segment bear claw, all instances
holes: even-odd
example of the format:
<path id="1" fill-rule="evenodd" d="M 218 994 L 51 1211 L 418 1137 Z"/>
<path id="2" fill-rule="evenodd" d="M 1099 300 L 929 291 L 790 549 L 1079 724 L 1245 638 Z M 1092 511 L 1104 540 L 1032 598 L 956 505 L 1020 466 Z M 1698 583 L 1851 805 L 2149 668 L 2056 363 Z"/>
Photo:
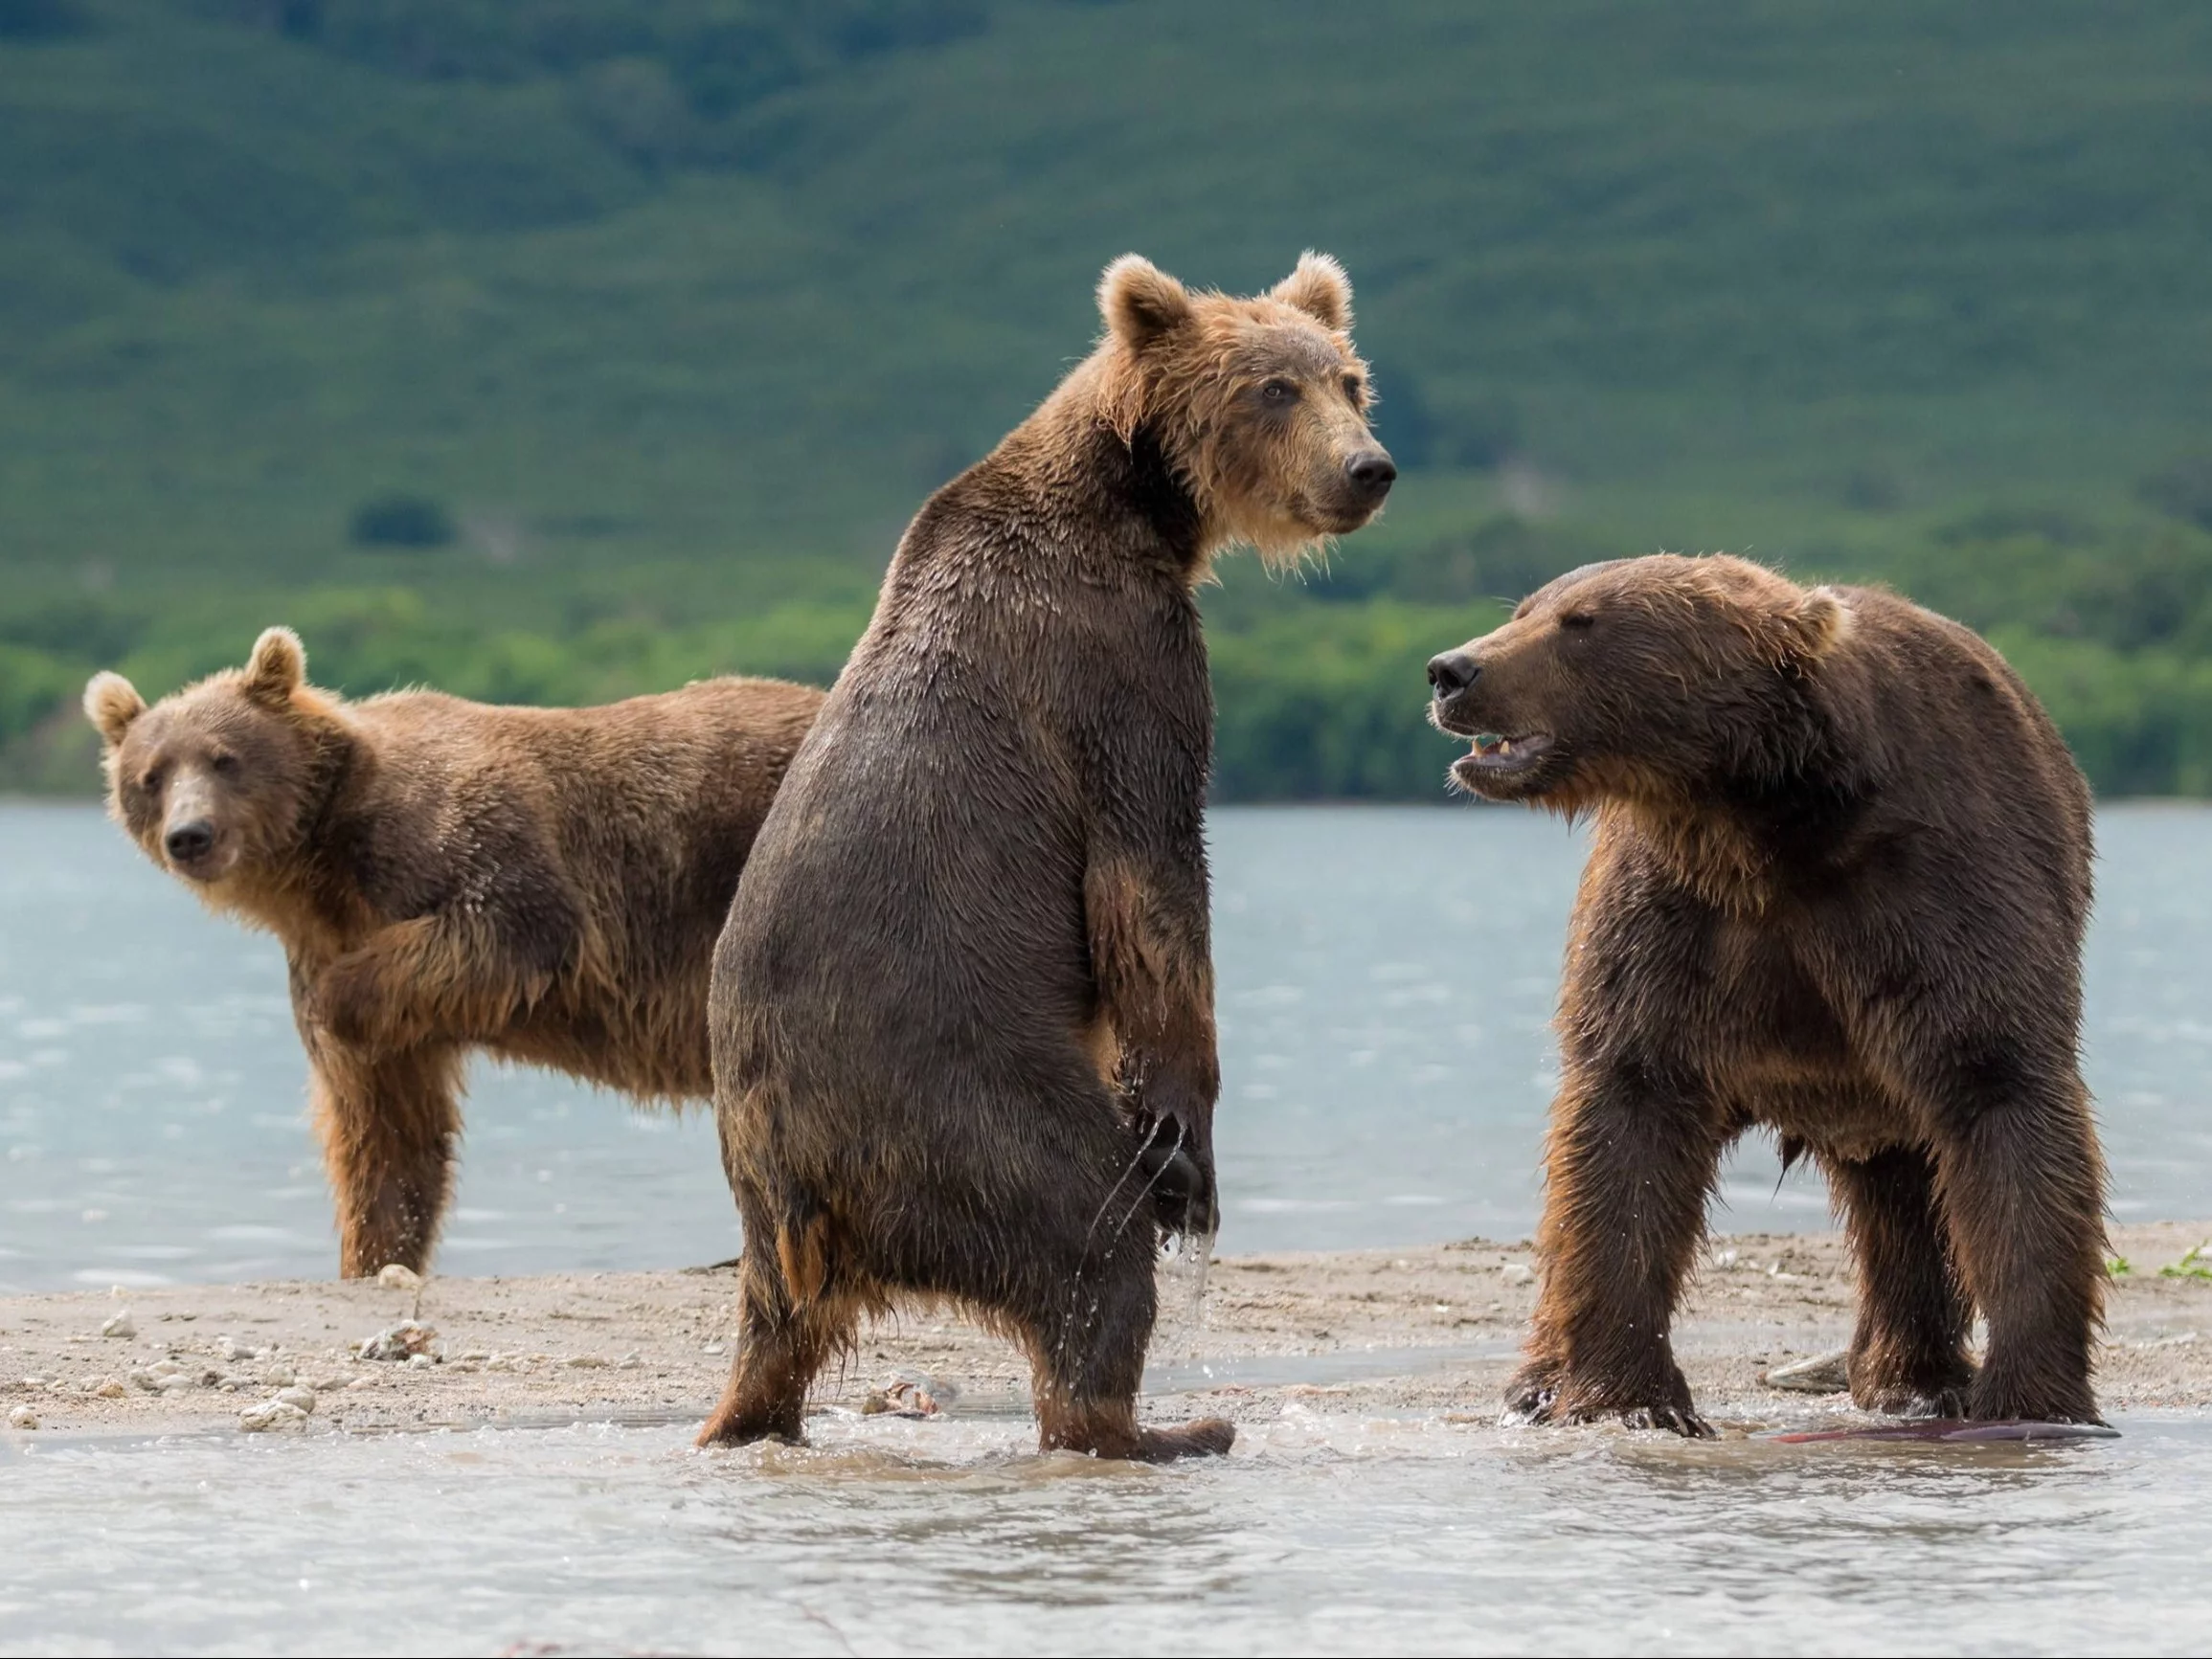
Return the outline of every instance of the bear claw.
<path id="1" fill-rule="evenodd" d="M 1967 1389 L 1962 1386 L 1923 1391 L 1907 1386 L 1872 1390 L 1863 1401 L 1854 1396 L 1854 1403 L 1869 1413 L 1904 1419 L 1961 1419 L 1967 1415 Z"/>
<path id="2" fill-rule="evenodd" d="M 1508 1395 L 1501 1414 L 1501 1426 L 1521 1426 L 1546 1424 L 1552 1421 L 1557 1397 L 1555 1389 L 1545 1387 L 1515 1392 Z"/>
<path id="3" fill-rule="evenodd" d="M 1618 1414 L 1621 1422 L 1630 1428 L 1665 1430 L 1689 1439 L 1715 1439 L 1717 1435 L 1710 1425 L 1692 1410 L 1674 1405 L 1634 1407 Z"/>
<path id="4" fill-rule="evenodd" d="M 1592 1423 L 1614 1417 L 1632 1428 L 1662 1429 L 1692 1439 L 1716 1438 L 1713 1430 L 1695 1411 L 1679 1373 L 1675 1376 L 1676 1397 L 1653 1402 L 1632 1404 L 1588 1403 L 1593 1400 L 1618 1401 L 1624 1393 L 1634 1396 L 1633 1390 L 1570 1389 L 1559 1366 L 1541 1362 L 1525 1369 L 1509 1383 L 1500 1421 L 1501 1426 Z"/>

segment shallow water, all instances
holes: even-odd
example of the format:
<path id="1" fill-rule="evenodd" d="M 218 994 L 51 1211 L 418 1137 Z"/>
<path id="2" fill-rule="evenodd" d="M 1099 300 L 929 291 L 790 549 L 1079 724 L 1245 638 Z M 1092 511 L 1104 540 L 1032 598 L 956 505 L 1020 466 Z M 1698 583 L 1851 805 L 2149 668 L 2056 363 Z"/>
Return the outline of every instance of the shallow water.
<path id="1" fill-rule="evenodd" d="M 1217 810 L 1212 826 L 1224 1093 L 1218 1123 L 1225 1251 L 1382 1245 L 1528 1232 L 1535 1219 L 1537 1145 L 1556 1069 L 1548 1023 L 1581 841 L 1537 816 L 1478 808 L 1341 808 Z M 335 1261 L 327 1197 L 304 1115 L 304 1072 L 275 943 L 207 915 L 90 807 L 0 804 L 0 1289 L 327 1274 Z M 440 1249 L 446 1271 L 480 1273 L 680 1266 L 734 1255 L 736 1227 L 705 1114 L 643 1113 L 555 1077 L 482 1065 L 475 1075 L 457 1208 Z M 2121 806 L 2101 816 L 2101 902 L 2088 953 L 2088 1070 L 2101 1102 L 2118 1217 L 2201 1217 L 2212 1201 L 2212 809 Z M 1715 1222 L 1734 1229 L 1821 1226 L 1827 1218 L 1818 1182 L 1801 1173 L 1779 1184 L 1772 1151 L 1758 1141 L 1732 1162 Z"/>
<path id="2" fill-rule="evenodd" d="M 2118 1442 L 2061 1446 L 1701 1444 L 1604 1430 L 1529 1431 L 1287 1406 L 1219 1463 L 1153 1469 L 1038 1457 L 1021 1401 L 977 1394 L 948 1422 L 818 1417 L 812 1449 L 690 1450 L 694 1420 L 411 1434 L 120 1436 L 0 1435 L 0 1651 L 913 1650 L 2204 1651 L 2212 1625 L 2212 1415 L 2140 1415 Z M 1534 1216 L 1536 1144 L 1554 1072 L 1547 1023 L 1580 843 L 1546 820 L 1493 811 L 1316 809 L 1216 814 L 1214 842 L 1225 1087 L 1220 1131 L 1227 1250 L 1340 1246 L 1525 1231 Z M 302 1068 L 274 945 L 207 917 L 87 809 L 0 807 L 0 1284 L 25 1288 L 329 1272 L 328 1203 L 302 1116 Z M 2201 1216 L 2212 1209 L 2212 811 L 2120 808 L 2103 815 L 2103 901 L 2090 949 L 2088 1065 L 2103 1105 L 2119 1215 Z M 683 1265 L 734 1254 L 736 1236 L 706 1122 L 640 1114 L 553 1078 L 486 1069 L 477 1077 L 460 1199 L 441 1265 L 472 1272 Z M 1181 1363 L 1167 1342 L 1147 1378 L 1153 1389 L 1335 1381 L 1436 1368 L 1467 1351 Z M 1725 1226 L 1818 1225 L 1820 1191 L 1754 1146 L 1730 1167 Z"/>
<path id="3" fill-rule="evenodd" d="M 1219 1463 L 1153 1469 L 1031 1455 L 1031 1430 L 1013 1422 L 817 1419 L 814 1448 L 697 1454 L 678 1427 L 581 1427 L 379 1437 L 217 1437 L 0 1446 L 0 1651 L 471 1651 L 620 1650 L 688 1651 L 1428 1651 L 1975 1652 L 2203 1651 L 2212 1625 L 2212 1420 L 2169 1416 L 2128 1420 L 2121 1441 L 2063 1446 L 1688 1445 L 1664 1436 L 1497 1429 L 1314 1413 L 1293 1404 Z"/>

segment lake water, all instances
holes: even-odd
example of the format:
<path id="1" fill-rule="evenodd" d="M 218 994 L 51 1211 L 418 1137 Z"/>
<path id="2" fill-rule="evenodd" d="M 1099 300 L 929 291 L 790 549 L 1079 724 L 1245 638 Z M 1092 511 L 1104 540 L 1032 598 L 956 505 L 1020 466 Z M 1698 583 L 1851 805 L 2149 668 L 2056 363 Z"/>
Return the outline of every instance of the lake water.
<path id="1" fill-rule="evenodd" d="M 1515 1431 L 1316 1413 L 1291 1405 L 1276 1422 L 1247 1426 L 1231 1458 L 1162 1469 L 1036 1456 L 1027 1423 L 818 1420 L 813 1448 L 693 1453 L 685 1428 L 592 1426 L 399 1436 L 198 1437 L 140 1444 L 0 1437 L 0 1651 L 849 1652 L 2203 1652 L 2212 1641 L 2212 1421 L 2168 1416 L 2123 1421 L 2121 1441 L 2066 1446 L 1778 1446 L 1752 1440 L 1690 1446 L 1666 1436 Z"/>
<path id="2" fill-rule="evenodd" d="M 819 1418 L 812 1448 L 695 1453 L 685 1422 L 292 1437 L 0 1435 L 0 1651 L 2205 1651 L 2212 1647 L 2212 1416 L 2144 1413 L 2116 1441 L 2069 1446 L 1697 1445 L 1615 1431 L 1511 1431 L 1416 1415 L 1363 1416 L 1292 1401 L 1218 1462 L 1157 1469 L 1036 1456 L 1028 1422 L 984 1412 L 928 1423 Z M 1554 1068 L 1547 1024 L 1580 842 L 1533 816 L 1441 809 L 1223 811 L 1213 818 L 1224 1090 L 1219 1127 L 1226 1250 L 1346 1246 L 1525 1232 L 1535 1217 L 1537 1142 Z M 22 1289 L 329 1273 L 335 1256 L 276 947 L 207 917 L 88 808 L 0 806 L 0 1284 Z M 2102 816 L 2102 902 L 2090 950 L 2088 1053 L 2122 1218 L 2212 1213 L 2212 811 L 2119 807 Z M 549 1077 L 486 1069 L 476 1078 L 460 1202 L 440 1261 L 450 1272 L 677 1266 L 730 1256 L 738 1244 L 706 1121 L 643 1114 Z M 1731 1165 L 1719 1223 L 1739 1228 L 1821 1225 L 1822 1194 L 1754 1145 Z"/>
<path id="3" fill-rule="evenodd" d="M 1545 818 L 1495 808 L 1222 809 L 1212 816 L 1223 1093 L 1217 1125 L 1226 1251 L 1383 1245 L 1529 1232 L 1536 1217 L 1538 1142 L 1557 1066 L 1548 1026 L 1581 840 Z M 209 916 L 89 806 L 0 805 L 0 1289 L 327 1275 L 336 1262 L 327 1196 L 305 1116 L 305 1077 L 276 944 Z M 2087 1055 L 2122 1220 L 2212 1214 L 2212 809 L 2123 805 L 2101 816 L 2100 902 L 2088 951 Z M 456 1274 L 667 1267 L 727 1259 L 739 1244 L 707 1114 L 642 1113 L 559 1078 L 485 1065 L 475 1073 L 459 1193 L 439 1263 Z M 1730 1165 L 1715 1224 L 1736 1230 L 1826 1225 L 1817 1178 L 1779 1173 L 1765 1140 L 1749 1141 Z"/>

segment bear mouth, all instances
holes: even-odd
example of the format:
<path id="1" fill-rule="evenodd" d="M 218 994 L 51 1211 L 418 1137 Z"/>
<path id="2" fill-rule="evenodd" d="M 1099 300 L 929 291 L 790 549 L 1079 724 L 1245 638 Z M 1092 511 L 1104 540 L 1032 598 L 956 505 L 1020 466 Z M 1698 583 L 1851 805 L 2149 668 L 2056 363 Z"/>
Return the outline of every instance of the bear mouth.
<path id="1" fill-rule="evenodd" d="M 1366 527 L 1380 513 L 1385 503 L 1379 499 L 1375 501 L 1329 504 L 1320 514 L 1321 527 L 1331 534 L 1348 534 Z"/>
<path id="2" fill-rule="evenodd" d="M 1512 777 L 1534 770 L 1553 751 L 1554 740 L 1548 733 L 1535 732 L 1510 734 L 1487 731 L 1473 733 L 1470 752 L 1455 764 L 1454 771 L 1469 784 Z"/>
<path id="3" fill-rule="evenodd" d="M 224 837 L 202 852 L 183 857 L 164 851 L 162 862 L 172 874 L 194 885 L 213 886 L 228 878 L 237 863 L 238 849 L 230 838 Z"/>

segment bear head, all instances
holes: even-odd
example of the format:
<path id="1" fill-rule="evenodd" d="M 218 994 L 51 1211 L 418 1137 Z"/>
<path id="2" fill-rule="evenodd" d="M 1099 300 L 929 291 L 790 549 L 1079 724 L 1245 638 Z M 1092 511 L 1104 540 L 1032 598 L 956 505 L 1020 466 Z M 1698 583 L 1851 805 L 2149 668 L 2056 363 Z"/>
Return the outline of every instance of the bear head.
<path id="1" fill-rule="evenodd" d="M 1098 290 L 1107 333 L 1100 348 L 1103 412 L 1125 442 L 1142 428 L 1154 437 L 1198 509 L 1205 551 L 1243 542 L 1273 561 L 1295 561 L 1303 550 L 1364 526 L 1378 512 L 1396 476 L 1395 463 L 1368 430 L 1369 374 L 1350 341 L 1351 289 L 1342 266 L 1326 256 L 1307 252 L 1288 278 L 1264 296 L 1243 299 L 1189 289 L 1136 254 L 1108 265 Z"/>
<path id="2" fill-rule="evenodd" d="M 1727 556 L 1689 557 L 1662 554 L 1591 565 L 1562 575 L 1522 601 L 1505 626 L 1431 661 L 1432 722 L 1444 731 L 1473 738 L 1473 749 L 1451 769 L 1456 785 L 1491 799 L 1529 801 L 1571 814 L 1609 797 L 1662 799 L 1780 774 L 1803 747 L 1804 692 L 1816 665 L 1848 634 L 1852 613 L 1834 590 L 1803 588 L 1756 564 Z"/>
<path id="3" fill-rule="evenodd" d="M 152 860 L 212 897 L 277 870 L 296 850 L 327 794 L 340 727 L 333 700 L 305 684 L 305 651 L 290 629 L 270 628 L 261 635 L 245 668 L 219 672 L 149 706 L 129 681 L 112 671 L 97 674 L 87 685 L 83 707 L 103 741 L 110 812 Z"/>

